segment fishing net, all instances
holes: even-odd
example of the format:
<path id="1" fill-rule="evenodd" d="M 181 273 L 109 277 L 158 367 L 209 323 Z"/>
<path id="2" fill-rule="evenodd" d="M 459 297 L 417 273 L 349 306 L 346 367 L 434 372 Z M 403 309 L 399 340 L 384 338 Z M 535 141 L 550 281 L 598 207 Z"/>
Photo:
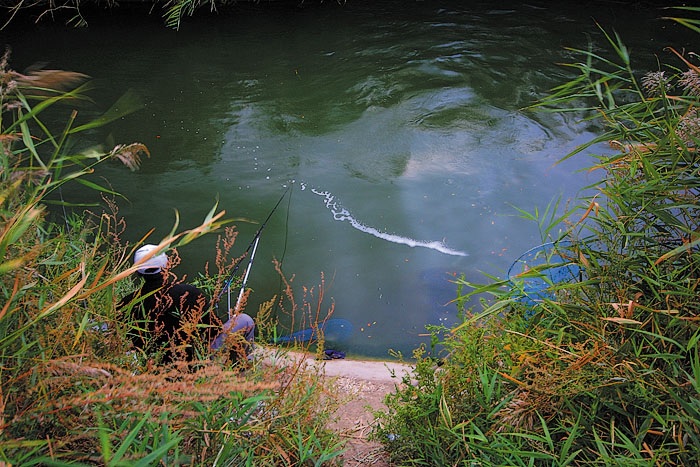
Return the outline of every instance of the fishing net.
<path id="1" fill-rule="evenodd" d="M 555 300 L 555 289 L 561 288 L 561 284 L 581 280 L 582 271 L 575 261 L 577 257 L 573 250 L 570 242 L 550 242 L 535 247 L 528 250 L 515 260 L 508 270 L 507 275 L 515 300 L 528 307 L 532 307 L 546 299 Z"/>
<path id="2" fill-rule="evenodd" d="M 344 319 L 329 319 L 319 324 L 319 329 L 323 334 L 325 342 L 337 342 L 345 340 L 350 337 L 353 331 L 353 324 Z M 278 337 L 276 342 L 281 343 L 295 342 L 297 343 L 312 342 L 318 340 L 319 336 L 316 329 L 312 328 L 302 329 L 285 336 Z"/>

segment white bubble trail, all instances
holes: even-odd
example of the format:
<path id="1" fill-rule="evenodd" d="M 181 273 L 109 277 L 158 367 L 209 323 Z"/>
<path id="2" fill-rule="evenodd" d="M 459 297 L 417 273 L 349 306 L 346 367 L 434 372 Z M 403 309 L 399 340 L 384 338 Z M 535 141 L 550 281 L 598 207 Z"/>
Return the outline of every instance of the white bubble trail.
<path id="1" fill-rule="evenodd" d="M 443 242 L 437 241 L 421 241 L 393 234 L 382 232 L 372 227 L 366 226 L 357 220 L 344 208 L 336 201 L 335 197 L 332 193 L 311 188 L 310 191 L 315 194 L 323 197 L 325 206 L 330 210 L 335 221 L 347 221 L 356 229 L 387 241 L 412 247 L 417 247 L 428 248 L 444 254 L 455 256 L 468 256 L 468 253 L 447 247 Z M 302 183 L 301 188 L 302 191 L 306 189 L 306 185 Z"/>

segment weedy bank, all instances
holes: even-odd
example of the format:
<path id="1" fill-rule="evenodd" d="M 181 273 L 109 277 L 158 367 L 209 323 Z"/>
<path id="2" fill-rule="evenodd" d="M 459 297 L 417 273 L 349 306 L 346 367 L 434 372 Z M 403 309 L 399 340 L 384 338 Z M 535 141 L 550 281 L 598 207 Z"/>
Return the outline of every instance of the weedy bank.
<path id="1" fill-rule="evenodd" d="M 0 348 L 0 463 L 6 465 L 332 465 L 343 448 L 336 434 L 324 428 L 330 414 L 319 374 L 299 364 L 283 367 L 256 362 L 235 364 L 225 358 L 210 358 L 207 342 L 198 342 L 195 322 L 190 327 L 198 360 L 164 366 L 130 349 L 126 333 L 137 324 L 116 308 L 120 298 L 133 289 L 131 257 L 138 246 L 123 243 L 124 221 L 118 216 L 117 193 L 88 177 L 102 164 L 122 163 L 134 171 L 149 151 L 142 143 L 121 144 L 109 150 L 81 146 L 80 134 L 106 124 L 135 108 L 133 97 L 126 94 L 109 112 L 83 123 L 75 107 L 85 99 L 87 76 L 56 70 L 38 70 L 26 75 L 11 70 L 8 51 L 0 62 Z M 215 206 L 199 227 L 179 232 L 176 224 L 166 238 L 156 241 L 159 250 L 172 252 L 203 235 L 220 235 L 215 276 L 199 279 L 212 296 L 218 296 L 238 259 L 228 257 L 237 233 Z M 322 283 L 296 304 L 291 282 L 286 280 L 280 298 L 272 298 L 255 313 L 262 341 L 274 336 L 273 308 L 296 316 L 299 307 L 318 310 L 317 320 L 323 321 L 321 299 L 312 305 L 305 300 L 322 297 Z M 62 211 L 61 188 L 68 183 L 79 183 L 104 195 L 103 210 L 92 209 L 75 216 Z M 58 209 L 60 222 L 48 218 L 51 204 Z"/>
<path id="2" fill-rule="evenodd" d="M 700 201 L 700 63 L 695 53 L 671 49 L 660 50 L 659 70 L 637 71 L 621 38 L 606 33 L 608 49 L 571 49 L 575 61 L 566 65 L 578 73 L 575 79 L 558 87 L 532 110 L 571 112 L 602 129 L 600 137 L 566 157 L 585 151 L 595 143 L 608 141 L 616 151 L 613 155 L 600 155 L 590 169 L 602 173 L 592 195 L 560 217 L 552 205 L 541 215 L 522 213 L 540 224 L 545 244 L 540 261 L 507 279 L 481 285 L 458 281 L 464 291 L 463 299 L 475 294 L 492 293 L 494 300 L 466 314 L 462 324 L 448 331 L 442 343 L 449 355 L 439 367 L 421 348 L 416 353 L 415 385 L 407 385 L 387 398 L 389 411 L 377 414 L 380 425 L 373 431 L 399 465 L 696 465 L 700 460 Z M 700 20 L 675 19 L 699 32 Z M 685 8 L 686 13 L 699 13 L 698 8 Z M 570 272 L 564 279 L 559 274 L 562 270 Z"/>

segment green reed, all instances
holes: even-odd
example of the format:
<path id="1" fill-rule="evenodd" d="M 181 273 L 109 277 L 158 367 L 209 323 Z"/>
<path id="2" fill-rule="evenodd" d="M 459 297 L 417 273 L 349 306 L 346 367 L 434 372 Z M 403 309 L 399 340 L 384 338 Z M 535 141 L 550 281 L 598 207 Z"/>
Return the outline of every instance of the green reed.
<path id="1" fill-rule="evenodd" d="M 84 123 L 72 106 L 84 97 L 87 77 L 71 72 L 40 70 L 26 76 L 10 69 L 7 52 L 0 62 L 0 336 L 0 464 L 15 465 L 331 465 L 342 450 L 336 434 L 324 428 L 330 415 L 320 397 L 329 389 L 321 384 L 321 376 L 297 363 L 278 368 L 255 361 L 244 367 L 210 358 L 206 342 L 193 341 L 202 360 L 164 365 L 129 351 L 128 331 L 137 324 L 115 306 L 134 286 L 129 280 L 136 270 L 130 261 L 136 247 L 121 240 L 126 225 L 118 214 L 117 193 L 84 178 L 105 163 L 118 160 L 132 170 L 139 168 L 140 158 L 149 156 L 147 147 L 138 143 L 119 145 L 110 150 L 76 150 L 81 132 L 103 125 L 122 115 L 113 110 Z M 177 261 L 177 248 L 211 232 L 223 232 L 222 245 L 217 252 L 217 276 L 201 280 L 218 294 L 234 263 L 226 258 L 236 236 L 215 205 L 199 226 L 179 232 L 177 221 L 168 235 L 158 242 L 158 251 L 170 251 L 173 261 Z M 64 211 L 61 221 L 48 220 L 47 204 L 64 205 L 59 191 L 65 183 L 78 183 L 103 195 L 103 204 L 77 215 Z M 128 92 L 114 108 L 136 109 L 138 102 Z M 257 317 L 264 320 L 275 302 L 265 302 Z M 296 309 L 292 288 L 288 289 L 289 309 Z M 263 329 L 275 326 L 260 322 Z"/>
<path id="2" fill-rule="evenodd" d="M 544 241 L 556 241 L 565 251 L 562 260 L 545 263 L 512 279 L 480 284 L 456 281 L 467 292 L 458 303 L 472 295 L 490 293 L 494 298 L 477 309 L 465 310 L 465 322 L 444 333 L 445 358 L 438 364 L 419 348 L 413 380 L 387 399 L 388 411 L 377 413 L 378 424 L 373 433 L 400 465 L 434 465 L 430 459 L 440 459 L 441 465 L 694 465 L 700 461 L 700 326 L 700 156 L 700 67 L 696 55 L 667 49 L 666 62 L 660 69 L 639 75 L 621 38 L 604 31 L 612 56 L 583 49 L 572 49 L 577 61 L 567 65 L 579 74 L 530 110 L 573 113 L 603 128 L 602 135 L 564 158 L 588 151 L 596 143 L 608 141 L 615 152 L 611 155 L 598 155 L 591 169 L 601 173 L 593 194 L 560 217 L 552 210 L 519 213 L 539 224 Z M 574 280 L 549 283 L 548 294 L 532 302 L 523 299 L 529 279 L 545 277 L 548 269 L 571 265 L 581 274 Z"/>

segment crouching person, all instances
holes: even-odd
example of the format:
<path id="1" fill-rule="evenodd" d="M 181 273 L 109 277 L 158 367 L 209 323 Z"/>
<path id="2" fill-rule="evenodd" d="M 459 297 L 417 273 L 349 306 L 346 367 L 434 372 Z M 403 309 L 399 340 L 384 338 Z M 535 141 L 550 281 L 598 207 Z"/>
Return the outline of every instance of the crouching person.
<path id="1" fill-rule="evenodd" d="M 211 346 L 212 350 L 216 352 L 225 349 L 229 349 L 229 357 L 232 362 L 246 361 L 250 356 L 254 348 L 254 339 L 255 323 L 253 319 L 246 313 L 239 312 L 234 314 L 223 326 L 222 332 L 215 338 Z"/>
<path id="2" fill-rule="evenodd" d="M 199 342 L 204 342 L 204 350 L 209 341 L 209 334 L 213 324 L 208 300 L 204 293 L 193 285 L 180 282 L 168 271 L 168 256 L 162 253 L 143 260 L 156 249 L 156 245 L 144 245 L 135 252 L 134 263 L 140 265 L 136 273 L 143 281 L 141 288 L 123 298 L 117 307 L 129 313 L 136 326 L 128 333 L 134 346 L 161 363 L 168 363 L 178 360 L 193 361 L 196 356 L 194 346 Z"/>

